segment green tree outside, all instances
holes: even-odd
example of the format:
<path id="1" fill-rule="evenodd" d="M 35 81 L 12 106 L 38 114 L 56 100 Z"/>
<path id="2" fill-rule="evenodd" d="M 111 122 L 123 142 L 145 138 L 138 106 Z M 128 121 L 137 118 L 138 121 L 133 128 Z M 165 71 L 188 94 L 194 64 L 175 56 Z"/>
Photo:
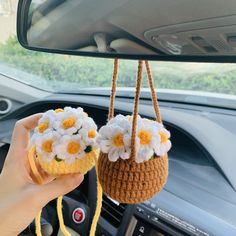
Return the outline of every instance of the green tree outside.
<path id="1" fill-rule="evenodd" d="M 113 63 L 113 59 L 93 58 L 82 57 L 63 55 L 58 55 L 32 51 L 27 50 L 20 46 L 15 36 L 10 38 L 4 43 L 0 44 L 0 63 L 29 73 L 37 76 L 48 83 L 53 89 L 66 90 L 76 89 L 75 86 L 84 87 L 110 87 Z M 236 95 L 236 66 L 233 64 L 210 64 L 204 69 L 198 62 L 199 70 L 196 70 L 196 66 L 192 63 L 164 62 L 151 62 L 156 88 L 176 89 L 185 90 L 203 91 L 230 94 Z M 118 86 L 123 87 L 135 87 L 135 78 L 137 67 L 137 62 L 125 60 L 120 62 L 120 68 Z M 143 79 L 143 87 L 147 87 L 147 80 Z"/>

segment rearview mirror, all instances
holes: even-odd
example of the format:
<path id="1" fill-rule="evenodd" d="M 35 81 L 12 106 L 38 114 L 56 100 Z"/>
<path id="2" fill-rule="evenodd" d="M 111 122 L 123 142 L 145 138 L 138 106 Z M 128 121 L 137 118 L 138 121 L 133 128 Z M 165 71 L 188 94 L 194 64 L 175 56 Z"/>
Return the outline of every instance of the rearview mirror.
<path id="1" fill-rule="evenodd" d="M 114 1 L 108 0 L 30 0 L 20 0 L 18 7 L 17 32 L 19 42 L 26 48 L 39 51 L 88 56 L 133 59 L 165 60 L 180 61 L 221 61 L 236 62 L 236 1 L 224 0 L 226 1 L 215 0 L 213 8 L 211 0 L 203 0 L 201 5 L 198 1 L 178 0 L 174 1 L 164 0 L 157 1 L 153 0 L 118 0 Z"/>

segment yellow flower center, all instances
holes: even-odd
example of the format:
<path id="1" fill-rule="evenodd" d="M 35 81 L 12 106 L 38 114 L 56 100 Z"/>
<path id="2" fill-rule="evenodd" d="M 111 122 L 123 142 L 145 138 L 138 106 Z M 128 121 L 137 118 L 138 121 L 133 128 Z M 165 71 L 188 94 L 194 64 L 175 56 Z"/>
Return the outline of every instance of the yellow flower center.
<path id="1" fill-rule="evenodd" d="M 112 141 L 114 146 L 117 147 L 123 147 L 124 146 L 123 135 L 124 134 L 121 133 L 117 134 L 114 136 Z"/>
<path id="2" fill-rule="evenodd" d="M 80 148 L 80 144 L 78 142 L 72 141 L 68 143 L 67 148 L 67 152 L 70 154 L 75 154 L 79 152 Z"/>
<path id="3" fill-rule="evenodd" d="M 164 132 L 160 131 L 159 133 L 161 140 L 161 142 L 162 144 L 167 142 L 168 141 L 168 137 Z"/>
<path id="4" fill-rule="evenodd" d="M 45 140 L 47 141 L 43 142 L 42 147 L 43 151 L 50 153 L 52 152 L 52 148 L 53 140 Z"/>
<path id="5" fill-rule="evenodd" d="M 68 119 L 64 119 L 62 125 L 64 129 L 68 129 L 75 126 L 76 120 L 75 118 L 66 118 Z"/>
<path id="6" fill-rule="evenodd" d="M 38 125 L 38 129 L 39 133 L 43 133 L 44 131 L 48 129 L 49 125 L 48 122 L 44 122 Z"/>
<path id="7" fill-rule="evenodd" d="M 97 134 L 96 130 L 90 130 L 88 133 L 88 137 L 91 138 L 95 138 Z"/>
<path id="8" fill-rule="evenodd" d="M 147 145 L 151 143 L 152 135 L 150 132 L 144 130 L 140 130 L 142 131 L 139 131 L 138 136 L 140 140 L 140 144 L 143 145 Z"/>
<path id="9" fill-rule="evenodd" d="M 61 108 L 57 108 L 59 109 L 55 109 L 56 114 L 57 113 L 63 112 L 65 111 Z"/>

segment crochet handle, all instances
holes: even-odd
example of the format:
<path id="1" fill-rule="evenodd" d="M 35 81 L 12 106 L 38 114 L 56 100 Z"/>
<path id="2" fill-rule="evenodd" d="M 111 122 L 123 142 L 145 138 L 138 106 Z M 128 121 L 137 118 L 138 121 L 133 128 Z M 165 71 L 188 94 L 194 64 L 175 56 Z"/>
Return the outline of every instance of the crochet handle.
<path id="1" fill-rule="evenodd" d="M 135 161 L 136 153 L 136 141 L 137 125 L 138 111 L 139 107 L 139 103 L 141 87 L 142 80 L 143 66 L 143 61 L 139 60 L 138 63 L 138 67 L 137 78 L 134 102 L 133 115 L 132 123 L 131 140 L 131 152 L 130 157 L 131 161 Z"/>
<path id="2" fill-rule="evenodd" d="M 154 86 L 153 79 L 149 63 L 148 61 L 145 61 L 146 70 L 149 84 L 150 89 L 151 93 L 152 101 L 155 113 L 156 119 L 159 123 L 162 123 L 162 119 L 161 117 L 159 105 L 156 94 Z"/>
<path id="3" fill-rule="evenodd" d="M 131 160 L 135 162 L 136 150 L 136 142 L 137 122 L 139 103 L 140 94 L 141 88 L 142 77 L 143 67 L 143 61 L 139 60 L 138 65 L 137 80 L 136 85 L 135 96 L 133 112 L 132 128 L 131 137 Z M 154 86 L 153 79 L 149 63 L 148 61 L 145 61 L 147 76 L 151 93 L 152 101 L 155 113 L 156 119 L 159 123 L 162 123 L 162 119 L 161 116 L 158 102 Z M 109 112 L 108 116 L 108 120 L 112 119 L 114 116 L 114 104 L 116 92 L 118 73 L 118 59 L 115 59 L 114 62 L 113 77 L 112 82 L 112 86 L 110 100 Z"/>
<path id="4" fill-rule="evenodd" d="M 114 116 L 114 103 L 116 94 L 116 90 L 118 74 L 118 59 L 116 59 L 118 58 L 114 59 L 113 76 L 112 81 L 112 85 L 110 99 L 109 111 L 108 116 L 108 120 L 112 119 Z"/>
<path id="5" fill-rule="evenodd" d="M 34 155 L 36 151 L 35 146 L 34 146 L 29 150 L 28 157 L 28 158 L 31 170 L 33 175 L 35 179 L 37 184 L 43 184 L 43 178 L 39 172 L 35 161 Z M 57 210 L 59 221 L 60 226 L 61 230 L 64 235 L 65 236 L 71 236 L 71 235 L 67 230 L 64 224 L 62 209 L 62 196 L 59 196 L 57 200 Z M 42 236 L 41 228 L 41 224 L 40 222 L 42 210 L 41 209 L 35 219 L 36 231 L 36 235 L 38 236 Z"/>
<path id="6" fill-rule="evenodd" d="M 147 75 L 148 80 L 151 93 L 152 101 L 155 113 L 156 119 L 159 123 L 162 123 L 162 120 L 161 116 L 158 102 L 154 86 L 152 73 L 151 72 L 150 66 L 148 61 L 145 61 L 145 63 Z M 110 103 L 108 116 L 108 120 L 110 120 L 114 115 L 114 102 L 116 94 L 117 81 L 118 75 L 118 68 L 119 64 L 118 63 L 118 59 L 115 59 L 114 62 L 113 77 L 112 82 L 112 86 L 110 98 Z"/>

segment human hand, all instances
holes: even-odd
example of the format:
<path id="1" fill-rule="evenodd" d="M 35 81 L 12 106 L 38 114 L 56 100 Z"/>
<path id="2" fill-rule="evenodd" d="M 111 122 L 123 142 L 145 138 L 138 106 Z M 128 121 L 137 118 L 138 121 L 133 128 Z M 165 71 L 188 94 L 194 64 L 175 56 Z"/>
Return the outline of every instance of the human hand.
<path id="1" fill-rule="evenodd" d="M 44 180 L 42 185 L 35 184 L 34 177 L 31 172 L 27 157 L 29 145 L 30 130 L 36 127 L 39 119 L 43 114 L 36 114 L 18 121 L 17 121 L 13 132 L 11 144 L 8 154 L 6 158 L 2 172 L 0 176 L 0 229 L 1 235 L 8 236 L 17 235 L 22 231 L 30 224 L 41 209 L 50 201 L 73 190 L 75 188 L 83 181 L 83 175 L 79 174 L 67 175 L 55 179 L 49 176 L 41 169 L 40 173 Z"/>

